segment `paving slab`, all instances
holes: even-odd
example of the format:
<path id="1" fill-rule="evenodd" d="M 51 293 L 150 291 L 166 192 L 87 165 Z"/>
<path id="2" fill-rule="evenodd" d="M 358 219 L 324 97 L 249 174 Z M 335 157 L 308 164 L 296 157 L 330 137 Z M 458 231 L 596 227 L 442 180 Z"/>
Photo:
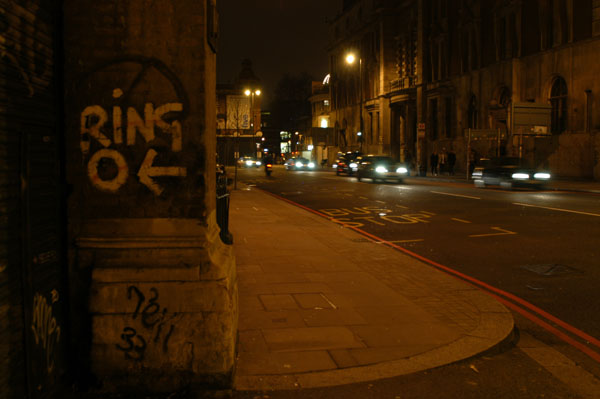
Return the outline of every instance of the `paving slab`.
<path id="1" fill-rule="evenodd" d="M 397 376 L 444 365 L 476 355 L 500 343 L 512 334 L 514 325 L 511 313 L 491 296 L 414 258 L 391 248 L 372 242 L 357 233 L 257 189 L 241 185 L 242 189 L 232 191 L 230 210 L 230 230 L 233 234 L 238 271 L 240 311 L 239 328 L 240 343 L 235 385 L 237 390 L 291 389 L 337 385 Z"/>

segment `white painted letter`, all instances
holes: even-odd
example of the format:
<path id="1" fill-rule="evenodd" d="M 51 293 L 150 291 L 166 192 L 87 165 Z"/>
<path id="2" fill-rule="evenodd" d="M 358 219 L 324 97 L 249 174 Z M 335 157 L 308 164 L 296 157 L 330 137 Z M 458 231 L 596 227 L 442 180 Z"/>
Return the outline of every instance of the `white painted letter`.
<path id="1" fill-rule="evenodd" d="M 101 144 L 105 147 L 110 146 L 111 142 L 109 139 L 100 132 L 100 128 L 104 126 L 108 118 L 105 110 L 98 105 L 86 107 L 81 114 L 80 143 L 80 147 L 83 154 L 86 155 L 89 151 L 90 143 L 90 137 L 95 138 Z M 97 116 L 98 120 L 94 124 L 89 124 L 93 116 Z M 90 135 L 86 137 L 86 133 Z"/>

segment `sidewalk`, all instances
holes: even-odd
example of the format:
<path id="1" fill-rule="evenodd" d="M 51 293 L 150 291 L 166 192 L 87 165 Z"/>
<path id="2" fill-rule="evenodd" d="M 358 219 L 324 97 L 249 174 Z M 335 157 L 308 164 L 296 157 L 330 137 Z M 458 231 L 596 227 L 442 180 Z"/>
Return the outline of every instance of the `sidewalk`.
<path id="1" fill-rule="evenodd" d="M 514 325 L 511 313 L 486 293 L 395 250 L 368 240 L 359 234 L 254 188 L 238 185 L 238 190 L 232 191 L 230 210 L 230 230 L 233 234 L 238 272 L 240 313 L 239 330 L 239 359 L 236 380 L 236 390 L 292 389 L 338 385 L 403 375 L 455 362 L 478 354 L 497 345 L 512 335 Z"/>

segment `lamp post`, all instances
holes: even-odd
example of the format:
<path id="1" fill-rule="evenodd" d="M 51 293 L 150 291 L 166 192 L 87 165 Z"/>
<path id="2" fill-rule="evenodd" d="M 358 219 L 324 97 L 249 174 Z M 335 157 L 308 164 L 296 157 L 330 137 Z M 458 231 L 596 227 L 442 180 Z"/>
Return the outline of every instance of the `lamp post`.
<path id="1" fill-rule="evenodd" d="M 247 88 L 249 89 L 245 89 L 244 94 L 250 98 L 250 127 L 252 130 L 252 134 L 253 138 L 252 143 L 253 149 L 256 156 L 256 131 L 254 121 L 255 120 L 254 113 L 254 100 L 255 96 L 261 96 L 261 89 L 253 89 Z"/>
<path id="2" fill-rule="evenodd" d="M 360 152 L 362 152 L 363 142 L 363 131 L 364 127 L 362 111 L 363 111 L 363 97 L 362 66 L 362 59 L 359 55 L 358 59 L 359 67 L 359 130 L 357 133 L 357 135 L 360 147 Z M 357 58 L 354 53 L 348 53 L 345 58 L 346 63 L 353 65 Z"/>

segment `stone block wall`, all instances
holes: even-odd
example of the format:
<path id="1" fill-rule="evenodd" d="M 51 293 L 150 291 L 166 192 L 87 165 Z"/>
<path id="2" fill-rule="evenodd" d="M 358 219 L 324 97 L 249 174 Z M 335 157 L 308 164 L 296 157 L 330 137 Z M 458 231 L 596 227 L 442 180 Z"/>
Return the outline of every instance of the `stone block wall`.
<path id="1" fill-rule="evenodd" d="M 187 0 L 152 2 L 141 0 L 109 0 L 101 2 L 86 0 L 64 1 L 65 82 L 67 178 L 71 191 L 68 200 L 70 255 L 69 267 L 72 290 L 73 347 L 81 367 L 101 390 L 121 391 L 171 392 L 180 389 L 220 389 L 230 387 L 234 373 L 237 324 L 237 283 L 232 249 L 221 242 L 215 216 L 216 80 L 214 29 L 217 25 L 214 0 Z"/>

